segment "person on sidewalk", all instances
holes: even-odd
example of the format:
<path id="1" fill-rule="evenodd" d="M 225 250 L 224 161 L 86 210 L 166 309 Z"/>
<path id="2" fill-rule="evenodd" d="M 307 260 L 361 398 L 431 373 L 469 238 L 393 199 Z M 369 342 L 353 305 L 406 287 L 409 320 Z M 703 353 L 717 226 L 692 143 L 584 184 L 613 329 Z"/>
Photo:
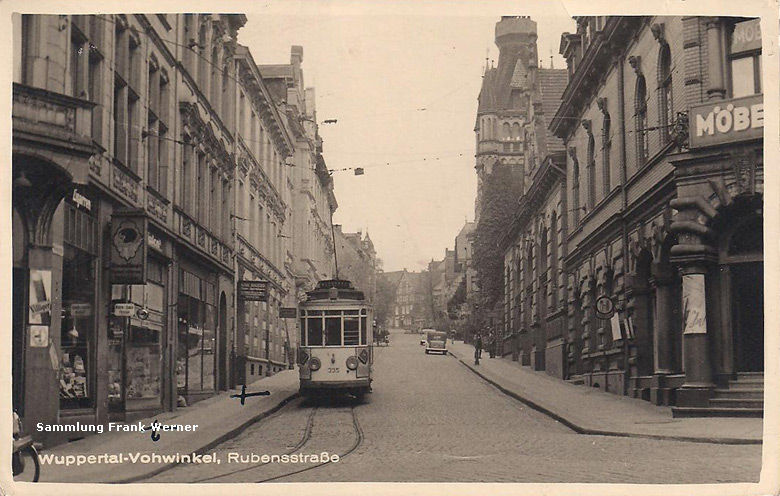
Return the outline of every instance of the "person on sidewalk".
<path id="1" fill-rule="evenodd" d="M 480 332 L 475 335 L 474 343 L 476 355 L 479 358 L 481 358 L 482 350 L 482 338 Z"/>
<path id="2" fill-rule="evenodd" d="M 494 332 L 490 332 L 489 337 L 488 346 L 489 354 L 490 358 L 495 358 L 496 354 L 496 337 Z"/>

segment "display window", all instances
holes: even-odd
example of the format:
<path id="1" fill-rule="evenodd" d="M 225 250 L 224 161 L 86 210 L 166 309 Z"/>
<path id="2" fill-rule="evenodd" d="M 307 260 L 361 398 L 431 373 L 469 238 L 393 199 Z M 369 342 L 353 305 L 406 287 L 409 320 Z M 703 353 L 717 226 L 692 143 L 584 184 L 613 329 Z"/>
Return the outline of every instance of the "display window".
<path id="1" fill-rule="evenodd" d="M 108 398 L 110 411 L 139 410 L 159 407 L 161 403 L 162 381 L 162 344 L 165 325 L 165 268 L 163 264 L 151 259 L 148 263 L 148 282 L 144 285 L 112 285 L 112 302 L 133 302 L 137 310 L 136 315 L 129 317 L 110 316 L 108 334 Z"/>
<path id="2" fill-rule="evenodd" d="M 60 403 L 61 408 L 65 409 L 94 407 L 94 385 L 95 371 L 94 355 L 95 317 L 94 306 L 95 302 L 96 266 L 96 223 L 91 211 L 86 211 L 68 202 L 64 202 L 62 288 L 62 314 L 60 344 L 60 359 L 58 375 Z M 46 288 L 45 281 L 35 273 L 31 273 L 31 300 L 40 297 L 44 302 L 48 297 L 37 294 Z"/>
<path id="3" fill-rule="evenodd" d="M 182 268 L 180 287 L 182 291 L 179 296 L 178 305 L 178 343 L 176 365 L 177 388 L 183 392 L 214 390 L 215 386 L 215 364 L 216 310 L 214 305 L 216 290 L 215 286 Z"/>

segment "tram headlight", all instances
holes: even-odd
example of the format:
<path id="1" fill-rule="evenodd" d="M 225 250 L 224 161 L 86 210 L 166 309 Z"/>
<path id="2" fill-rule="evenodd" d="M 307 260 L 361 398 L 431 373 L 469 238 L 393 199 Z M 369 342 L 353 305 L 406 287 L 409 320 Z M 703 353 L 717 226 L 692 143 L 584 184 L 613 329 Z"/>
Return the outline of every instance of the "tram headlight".
<path id="1" fill-rule="evenodd" d="M 319 358 L 315 357 L 312 357 L 310 361 L 309 366 L 312 371 L 316 371 L 320 369 L 321 367 L 321 362 Z"/>
<path id="2" fill-rule="evenodd" d="M 354 356 L 349 356 L 346 360 L 346 365 L 349 370 L 356 370 L 358 366 L 358 359 Z"/>

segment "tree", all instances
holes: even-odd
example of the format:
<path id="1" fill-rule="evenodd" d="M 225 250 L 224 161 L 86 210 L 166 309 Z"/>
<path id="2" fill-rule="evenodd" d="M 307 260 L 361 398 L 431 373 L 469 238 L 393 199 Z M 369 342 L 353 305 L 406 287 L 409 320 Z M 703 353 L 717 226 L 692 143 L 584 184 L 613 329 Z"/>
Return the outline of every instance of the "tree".
<path id="1" fill-rule="evenodd" d="M 382 326 L 386 326 L 389 317 L 393 314 L 396 298 L 397 287 L 380 272 L 377 276 L 377 287 L 374 304 L 374 315 L 378 325 Z"/>
<path id="2" fill-rule="evenodd" d="M 500 250 L 500 239 L 510 228 L 516 203 L 522 191 L 520 178 L 507 166 L 496 162 L 491 173 L 484 177 L 482 200 L 479 221 L 473 233 L 473 266 L 476 272 L 479 289 L 479 306 L 486 312 L 491 311 L 502 300 L 504 288 L 504 255 Z"/>

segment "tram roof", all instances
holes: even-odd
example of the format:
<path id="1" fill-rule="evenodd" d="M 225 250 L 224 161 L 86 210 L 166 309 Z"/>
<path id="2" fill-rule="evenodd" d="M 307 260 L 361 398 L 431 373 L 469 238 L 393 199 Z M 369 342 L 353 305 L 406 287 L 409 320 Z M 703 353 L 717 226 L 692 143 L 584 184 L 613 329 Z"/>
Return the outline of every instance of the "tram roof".
<path id="1" fill-rule="evenodd" d="M 361 301 L 365 300 L 364 293 L 356 289 L 349 280 L 334 279 L 322 280 L 318 282 L 317 286 L 314 290 L 307 292 L 307 301 L 318 300 L 356 300 Z"/>

